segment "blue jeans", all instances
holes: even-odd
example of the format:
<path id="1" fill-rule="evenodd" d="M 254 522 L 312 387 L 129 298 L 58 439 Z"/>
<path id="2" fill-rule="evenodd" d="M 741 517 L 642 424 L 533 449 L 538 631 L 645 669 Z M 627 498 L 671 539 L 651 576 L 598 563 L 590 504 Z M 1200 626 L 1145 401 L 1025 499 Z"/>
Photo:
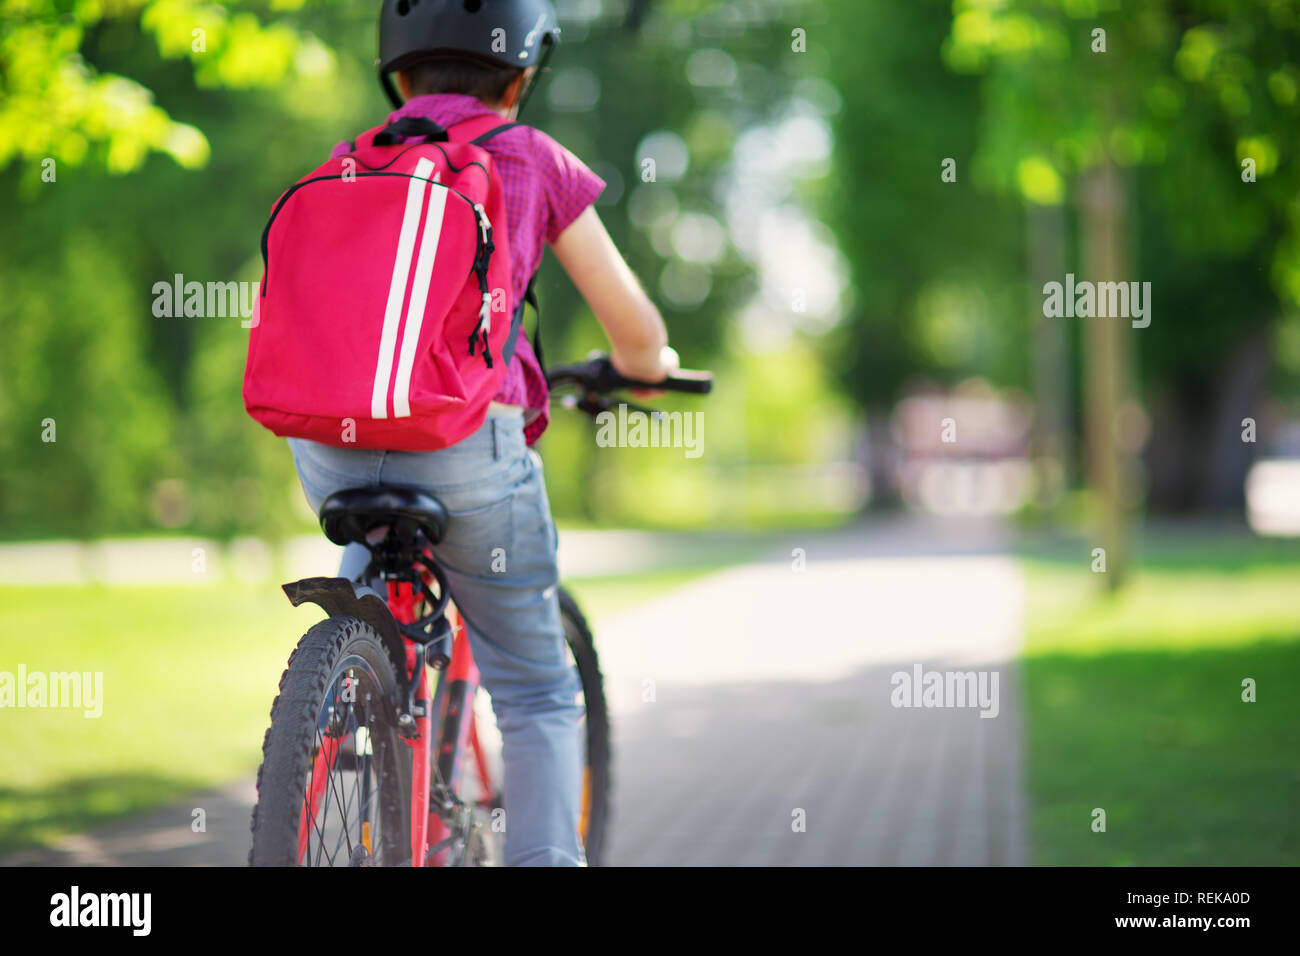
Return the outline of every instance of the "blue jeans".
<path id="1" fill-rule="evenodd" d="M 492 704 L 503 739 L 506 865 L 586 865 L 578 833 L 582 771 L 580 680 L 568 658 L 557 598 L 556 534 L 545 489 L 540 459 L 524 442 L 521 417 L 494 410 L 481 429 L 451 448 L 429 453 L 338 448 L 296 439 L 289 440 L 302 486 L 314 511 L 329 494 L 348 488 L 390 485 L 418 488 L 439 497 L 451 515 L 446 537 L 433 551 L 446 573 L 452 597 L 465 620 L 473 654 Z M 345 547 L 340 575 L 356 580 L 370 557 L 363 545 Z"/>

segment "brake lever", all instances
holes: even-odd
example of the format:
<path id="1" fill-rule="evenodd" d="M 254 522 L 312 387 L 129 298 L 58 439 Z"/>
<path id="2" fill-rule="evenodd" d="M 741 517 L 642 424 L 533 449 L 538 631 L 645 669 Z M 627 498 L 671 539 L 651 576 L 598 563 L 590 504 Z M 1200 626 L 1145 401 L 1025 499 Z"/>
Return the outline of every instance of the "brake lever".
<path id="1" fill-rule="evenodd" d="M 595 417 L 602 412 L 608 410 L 608 401 L 597 393 L 586 393 L 580 398 L 576 396 L 566 396 L 565 401 L 566 407 L 573 408 Z"/>
<path id="2" fill-rule="evenodd" d="M 664 412 L 658 409 L 651 408 L 632 402 L 624 400 L 617 400 L 613 397 L 594 392 L 588 392 L 581 398 L 571 395 L 564 396 L 562 403 L 564 407 L 581 411 L 594 417 L 603 412 L 614 410 L 619 405 L 625 406 L 632 411 L 636 411 L 656 420 L 662 419 Z"/>
<path id="3" fill-rule="evenodd" d="M 662 419 L 665 413 L 661 410 L 641 405 L 630 401 L 623 400 L 617 403 L 624 405 L 631 411 L 635 411 L 644 414 L 648 417 L 657 420 Z"/>

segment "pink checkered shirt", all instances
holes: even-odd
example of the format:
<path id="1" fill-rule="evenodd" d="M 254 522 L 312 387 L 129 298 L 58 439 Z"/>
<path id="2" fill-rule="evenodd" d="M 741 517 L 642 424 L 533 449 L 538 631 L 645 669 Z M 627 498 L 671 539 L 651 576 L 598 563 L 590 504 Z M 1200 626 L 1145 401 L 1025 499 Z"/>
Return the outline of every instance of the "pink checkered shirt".
<path id="1" fill-rule="evenodd" d="M 529 279 L 540 265 L 545 245 L 553 242 L 599 195 L 606 184 L 579 159 L 544 132 L 521 125 L 500 134 L 483 144 L 493 158 L 493 170 L 504 192 L 512 260 L 511 311 L 523 297 Z M 543 433 L 549 421 L 549 391 L 539 363 L 523 330 L 495 402 L 526 408 L 525 440 L 531 445 Z M 474 97 L 457 94 L 433 94 L 414 98 L 389 116 L 389 123 L 406 116 L 426 117 L 444 127 L 492 112 Z M 351 144 L 344 141 L 334 148 L 333 156 L 349 153 Z"/>

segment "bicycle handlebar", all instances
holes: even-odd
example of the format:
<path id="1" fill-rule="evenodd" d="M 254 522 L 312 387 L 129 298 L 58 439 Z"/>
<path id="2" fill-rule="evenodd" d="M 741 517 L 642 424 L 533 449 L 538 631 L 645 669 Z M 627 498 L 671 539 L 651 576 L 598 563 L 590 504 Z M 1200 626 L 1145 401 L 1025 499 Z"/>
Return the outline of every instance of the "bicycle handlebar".
<path id="1" fill-rule="evenodd" d="M 589 395 L 603 395 L 620 389 L 637 389 L 669 391 L 701 395 L 710 393 L 713 385 L 712 373 L 705 371 L 680 369 L 673 375 L 659 382 L 649 382 L 627 378 L 615 369 L 607 355 L 595 354 L 585 362 L 553 367 L 547 372 L 548 384 L 551 388 L 566 385 L 576 385 Z"/>

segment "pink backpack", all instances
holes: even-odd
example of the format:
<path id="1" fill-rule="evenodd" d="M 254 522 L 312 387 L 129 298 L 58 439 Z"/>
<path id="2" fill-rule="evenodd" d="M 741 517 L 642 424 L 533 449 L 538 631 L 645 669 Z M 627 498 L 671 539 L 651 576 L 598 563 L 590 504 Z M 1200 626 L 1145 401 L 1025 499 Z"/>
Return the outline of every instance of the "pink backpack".
<path id="1" fill-rule="evenodd" d="M 275 204 L 262 237 L 264 271 L 250 336 L 243 391 L 247 413 L 278 436 L 309 439 L 329 445 L 372 449 L 437 450 L 454 444 L 480 428 L 515 348 L 523 305 L 507 316 L 511 272 L 503 195 L 482 142 L 514 125 L 486 115 L 443 129 L 430 120 L 409 117 L 360 135 L 349 154 L 331 159 L 289 188 Z"/>

